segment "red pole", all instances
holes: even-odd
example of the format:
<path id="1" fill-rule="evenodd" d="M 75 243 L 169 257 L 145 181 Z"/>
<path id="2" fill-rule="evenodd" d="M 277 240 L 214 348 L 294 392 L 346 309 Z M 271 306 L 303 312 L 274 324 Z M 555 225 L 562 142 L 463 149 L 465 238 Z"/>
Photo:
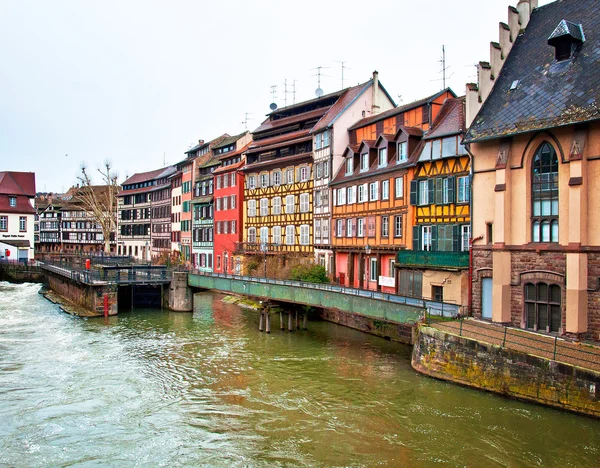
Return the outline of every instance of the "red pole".
<path id="1" fill-rule="evenodd" d="M 104 294 L 104 316 L 105 318 L 108 317 L 109 313 L 108 300 L 108 295 L 106 294 Z"/>

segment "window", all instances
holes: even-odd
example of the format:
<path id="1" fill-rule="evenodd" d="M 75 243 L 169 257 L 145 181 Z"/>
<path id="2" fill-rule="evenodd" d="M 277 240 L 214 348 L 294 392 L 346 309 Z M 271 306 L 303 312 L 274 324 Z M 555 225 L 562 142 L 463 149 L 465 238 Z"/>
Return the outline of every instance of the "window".
<path id="1" fill-rule="evenodd" d="M 437 302 L 443 302 L 443 287 L 441 286 L 432 286 L 432 299 Z"/>
<path id="2" fill-rule="evenodd" d="M 387 216 L 382 216 L 381 221 L 381 236 L 384 237 L 388 237 L 389 235 L 389 217 Z"/>
<path id="3" fill-rule="evenodd" d="M 561 328 L 561 290 L 560 286 L 543 283 L 527 283 L 524 288 L 525 304 L 525 315 L 526 327 L 529 329 L 540 330 L 548 332 L 559 332 Z"/>
<path id="4" fill-rule="evenodd" d="M 222 200 L 223 207 L 221 208 L 224 210 L 228 210 L 228 197 L 224 197 Z"/>
<path id="5" fill-rule="evenodd" d="M 260 216 L 268 216 L 269 212 L 269 202 L 268 198 L 263 198 L 261 199 L 260 200 Z"/>
<path id="6" fill-rule="evenodd" d="M 346 237 L 353 237 L 353 219 L 347 219 L 346 222 Z"/>
<path id="7" fill-rule="evenodd" d="M 256 229 L 255 227 L 252 227 L 248 228 L 248 242 L 251 243 L 255 243 L 256 241 Z"/>
<path id="8" fill-rule="evenodd" d="M 558 242 L 558 211 L 559 207 L 558 186 L 558 161 L 556 153 L 550 143 L 544 142 L 536 152 L 532 164 L 532 242 Z"/>
<path id="9" fill-rule="evenodd" d="M 431 251 L 432 249 L 432 226 L 422 226 L 421 229 L 421 250 L 424 251 Z"/>
<path id="10" fill-rule="evenodd" d="M 422 272 L 418 271 L 408 270 L 404 269 L 400 270 L 399 295 L 422 298 Z"/>
<path id="11" fill-rule="evenodd" d="M 343 237 L 344 235 L 344 223 L 342 219 L 338 219 L 337 221 L 336 219 L 336 233 L 335 231 L 336 237 Z"/>
<path id="12" fill-rule="evenodd" d="M 299 178 L 301 182 L 304 182 L 309 180 L 310 176 L 310 168 L 307 166 L 301 166 L 299 170 Z"/>
<path id="13" fill-rule="evenodd" d="M 470 225 L 462 225 L 461 228 L 461 251 L 465 252 L 469 252 L 470 232 Z"/>
<path id="14" fill-rule="evenodd" d="M 367 219 L 367 233 L 368 237 L 375 237 L 375 216 L 369 216 Z"/>
<path id="15" fill-rule="evenodd" d="M 26 231 L 27 225 L 27 218 L 24 216 L 20 216 L 19 219 L 19 230 L 22 232 Z"/>
<path id="16" fill-rule="evenodd" d="M 251 175 L 249 176 L 248 177 L 248 189 L 255 189 L 256 187 L 256 176 L 252 175 Z"/>
<path id="17" fill-rule="evenodd" d="M 315 219 L 314 224 L 314 233 L 315 243 L 320 243 L 321 231 L 321 219 Z"/>
<path id="18" fill-rule="evenodd" d="M 468 203 L 470 200 L 470 186 L 469 182 L 470 176 L 462 176 L 457 178 L 457 184 L 458 188 L 457 193 L 457 203 Z"/>
<path id="19" fill-rule="evenodd" d="M 346 159 L 345 172 L 346 175 L 351 175 L 353 172 L 353 157 L 350 157 Z"/>
<path id="20" fill-rule="evenodd" d="M 263 244 L 268 244 L 269 238 L 269 228 L 264 226 L 260 228 L 260 243 Z"/>
<path id="21" fill-rule="evenodd" d="M 286 198 L 286 214 L 292 214 L 294 213 L 295 203 L 295 196 L 293 195 L 287 195 Z"/>
<path id="22" fill-rule="evenodd" d="M 369 277 L 370 281 L 377 281 L 377 258 L 375 257 L 370 257 L 369 273 Z"/>
<path id="23" fill-rule="evenodd" d="M 309 194 L 307 193 L 304 193 L 300 194 L 300 211 L 301 213 L 305 213 L 309 212 Z"/>
<path id="24" fill-rule="evenodd" d="M 7 231 L 8 229 L 8 216 L 0 216 L 0 231 Z"/>
<path id="25" fill-rule="evenodd" d="M 398 216 L 394 216 L 394 237 L 399 238 L 403 237 L 402 236 L 402 215 L 396 215 Z"/>
<path id="26" fill-rule="evenodd" d="M 383 167 L 387 166 L 387 148 L 379 148 L 378 153 L 378 167 Z"/>
<path id="27" fill-rule="evenodd" d="M 17 202 L 17 201 L 16 197 L 9 196 L 9 204 L 11 207 L 15 207 Z"/>
<path id="28" fill-rule="evenodd" d="M 323 147 L 326 147 L 330 145 L 330 131 L 328 130 L 324 132 L 323 131 L 322 137 L 323 135 Z"/>
<path id="29" fill-rule="evenodd" d="M 454 177 L 447 177 L 443 178 L 435 178 L 435 203 L 439 205 L 440 204 L 446 204 L 454 202 L 454 197 L 455 181 Z"/>
<path id="30" fill-rule="evenodd" d="M 369 155 L 368 153 L 364 153 L 360 155 L 360 172 L 367 171 L 369 167 Z"/>
<path id="31" fill-rule="evenodd" d="M 346 190 L 345 188 L 341 188 L 337 190 L 337 206 L 341 206 L 346 204 Z"/>
<path id="32" fill-rule="evenodd" d="M 227 174 L 226 174 L 224 175 L 223 176 L 223 188 L 228 188 L 229 184 L 229 178 Z"/>
<path id="33" fill-rule="evenodd" d="M 235 173 L 231 173 L 230 176 L 230 185 L 231 187 L 235 187 L 236 185 L 236 175 Z"/>
<path id="34" fill-rule="evenodd" d="M 406 162 L 408 157 L 407 150 L 407 142 L 399 142 L 397 148 L 396 162 L 397 164 L 401 163 Z"/>
<path id="35" fill-rule="evenodd" d="M 295 228 L 293 225 L 289 225 L 287 226 L 286 227 L 286 245 L 294 245 L 295 243 Z"/>
<path id="36" fill-rule="evenodd" d="M 280 245 L 281 243 L 281 226 L 274 226 L 272 230 L 273 236 L 273 243 L 276 245 Z"/>
<path id="37" fill-rule="evenodd" d="M 348 204 L 352 204 L 356 203 L 356 186 L 352 186 L 347 188 L 347 202 Z"/>
<path id="38" fill-rule="evenodd" d="M 399 178 L 395 178 L 395 198 L 403 198 L 403 177 L 397 177 Z"/>
<path id="39" fill-rule="evenodd" d="M 216 224 L 217 230 L 217 234 L 221 234 L 222 232 L 222 225 L 221 221 L 218 221 Z"/>
<path id="40" fill-rule="evenodd" d="M 414 204 L 412 199 L 410 204 L 427 205 L 433 202 L 433 186 L 434 180 L 430 179 L 428 180 L 412 181 L 418 183 L 418 199 Z M 411 198 L 413 198 L 412 187 L 411 188 Z M 431 194 L 431 200 L 429 199 Z"/>
<path id="41" fill-rule="evenodd" d="M 281 213 L 281 197 L 274 197 L 272 200 L 272 213 L 275 215 L 280 215 Z"/>
<path id="42" fill-rule="evenodd" d="M 316 163 L 315 178 L 316 179 L 318 179 L 322 178 L 322 169 L 323 165 L 322 163 L 318 163 L 317 165 Z"/>
<path id="43" fill-rule="evenodd" d="M 329 238 L 329 221 L 326 219 L 324 219 L 322 224 L 322 228 L 321 235 L 324 242 L 327 242 Z"/>
<path id="44" fill-rule="evenodd" d="M 323 177 L 327 178 L 328 176 L 329 178 L 329 160 L 328 160 L 323 163 Z"/>
<path id="45" fill-rule="evenodd" d="M 264 188 L 268 187 L 269 185 L 269 175 L 268 173 L 264 174 L 266 173 L 260 175 L 260 186 Z"/>
<path id="46" fill-rule="evenodd" d="M 236 207 L 236 195 L 231 195 L 230 198 L 230 207 L 231 209 L 235 209 Z"/>
<path id="47" fill-rule="evenodd" d="M 389 267 L 388 276 L 391 277 L 395 277 L 395 261 L 394 259 L 390 259 L 389 262 Z"/>
<path id="48" fill-rule="evenodd" d="M 288 168 L 287 170 L 286 168 L 286 184 L 293 184 L 294 182 L 294 171 L 292 168 Z"/>
<path id="49" fill-rule="evenodd" d="M 280 171 L 276 171 L 274 172 L 273 173 L 273 185 L 281 185 L 282 179 L 282 175 Z"/>
<path id="50" fill-rule="evenodd" d="M 362 203 L 366 201 L 367 193 L 367 184 L 363 184 L 358 186 L 358 203 Z"/>
<path id="51" fill-rule="evenodd" d="M 370 183 L 369 186 L 369 197 L 370 201 L 376 201 L 378 198 L 378 193 L 379 183 L 377 180 L 376 182 Z"/>
<path id="52" fill-rule="evenodd" d="M 381 198 L 383 200 L 389 200 L 389 180 L 383 180 L 381 186 L 382 188 L 381 193 L 382 191 Z"/>
<path id="53" fill-rule="evenodd" d="M 310 229 L 309 225 L 301 225 L 300 228 L 300 245 L 309 245 L 310 241 Z"/>
<path id="54" fill-rule="evenodd" d="M 437 235 L 436 250 L 443 252 L 450 252 L 454 251 L 454 238 L 453 234 L 454 230 L 454 225 L 438 225 L 437 228 Z"/>
<path id="55" fill-rule="evenodd" d="M 360 237 L 364 237 L 365 235 L 365 219 L 363 218 L 358 218 L 357 223 L 357 236 Z"/>
<path id="56" fill-rule="evenodd" d="M 231 224 L 230 228 L 231 226 L 231 233 L 234 234 L 236 233 L 236 222 L 237 221 L 233 220 L 229 223 Z"/>
<path id="57" fill-rule="evenodd" d="M 229 232 L 229 222 L 227 221 L 223 221 L 223 232 L 224 234 L 228 234 Z"/>
<path id="58" fill-rule="evenodd" d="M 256 215 L 256 200 L 248 200 L 248 217 L 255 217 Z"/>
<path id="59" fill-rule="evenodd" d="M 442 157 L 449 157 L 457 155 L 457 138 L 455 135 L 454 137 L 450 137 L 442 139 Z"/>

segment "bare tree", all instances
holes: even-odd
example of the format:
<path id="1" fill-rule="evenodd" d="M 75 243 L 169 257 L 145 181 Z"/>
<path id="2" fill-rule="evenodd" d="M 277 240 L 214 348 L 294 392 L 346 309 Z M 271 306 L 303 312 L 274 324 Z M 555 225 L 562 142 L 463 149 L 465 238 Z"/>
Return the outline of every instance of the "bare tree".
<path id="1" fill-rule="evenodd" d="M 81 166 L 81 175 L 77 177 L 81 186 L 75 197 L 82 205 L 85 211 L 89 213 L 95 222 L 101 227 L 104 240 L 104 249 L 105 253 L 110 253 L 110 244 L 112 232 L 116 238 L 117 201 L 116 196 L 119 190 L 119 186 L 117 182 L 118 175 L 112 170 L 110 161 L 106 160 L 98 171 L 102 179 L 102 185 L 93 186 L 92 179 L 84 162 Z"/>

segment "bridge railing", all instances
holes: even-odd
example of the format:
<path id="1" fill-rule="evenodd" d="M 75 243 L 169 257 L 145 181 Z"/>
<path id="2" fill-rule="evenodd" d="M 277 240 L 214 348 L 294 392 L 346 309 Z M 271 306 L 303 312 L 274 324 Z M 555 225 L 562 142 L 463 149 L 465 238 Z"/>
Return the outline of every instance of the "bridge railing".
<path id="1" fill-rule="evenodd" d="M 42 268 L 53 272 L 69 279 L 91 285 L 112 284 L 122 284 L 120 285 L 133 284 L 166 283 L 171 281 L 172 277 L 172 272 L 163 267 L 155 267 L 144 265 L 112 265 L 107 268 L 91 268 L 89 269 L 77 268 L 64 264 L 60 264 L 49 262 L 42 262 Z"/>
<path id="2" fill-rule="evenodd" d="M 421 308 L 427 311 L 428 315 L 447 317 L 456 317 L 461 315 L 461 307 L 457 304 L 433 301 L 425 299 L 398 295 L 383 292 L 346 287 L 334 284 L 305 282 L 293 280 L 287 280 L 220 273 L 205 272 L 197 270 L 191 270 L 190 274 L 220 278 L 234 279 L 244 281 L 291 286 L 329 291 L 379 300 L 408 305 Z"/>

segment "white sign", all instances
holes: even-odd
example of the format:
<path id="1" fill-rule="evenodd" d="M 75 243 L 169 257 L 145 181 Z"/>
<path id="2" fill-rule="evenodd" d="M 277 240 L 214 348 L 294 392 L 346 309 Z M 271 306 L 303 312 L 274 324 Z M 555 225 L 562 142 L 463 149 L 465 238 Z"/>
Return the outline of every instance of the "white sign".
<path id="1" fill-rule="evenodd" d="M 381 286 L 394 287 L 395 285 L 395 277 L 379 276 L 379 285 Z"/>

